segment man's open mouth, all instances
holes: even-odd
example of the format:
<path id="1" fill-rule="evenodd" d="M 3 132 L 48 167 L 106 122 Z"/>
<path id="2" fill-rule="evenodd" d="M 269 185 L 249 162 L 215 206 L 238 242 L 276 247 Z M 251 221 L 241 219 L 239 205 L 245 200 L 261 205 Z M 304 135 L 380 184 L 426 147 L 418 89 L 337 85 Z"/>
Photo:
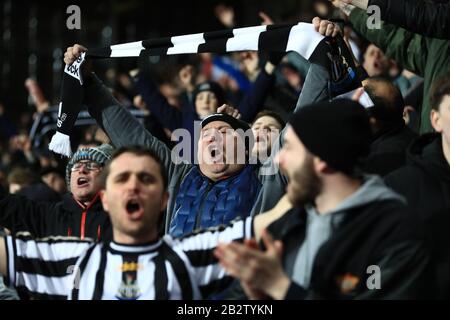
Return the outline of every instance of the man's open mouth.
<path id="1" fill-rule="evenodd" d="M 89 181 L 88 179 L 84 177 L 81 177 L 77 179 L 77 185 L 80 186 L 86 185 Z"/>
<path id="2" fill-rule="evenodd" d="M 140 210 L 141 206 L 137 200 L 133 199 L 127 201 L 126 206 L 127 213 L 131 214 Z"/>
<path id="3" fill-rule="evenodd" d="M 214 146 L 209 148 L 209 154 L 211 159 L 213 163 L 218 163 L 218 162 L 223 160 L 222 157 L 222 150 L 217 147 L 218 146 Z"/>

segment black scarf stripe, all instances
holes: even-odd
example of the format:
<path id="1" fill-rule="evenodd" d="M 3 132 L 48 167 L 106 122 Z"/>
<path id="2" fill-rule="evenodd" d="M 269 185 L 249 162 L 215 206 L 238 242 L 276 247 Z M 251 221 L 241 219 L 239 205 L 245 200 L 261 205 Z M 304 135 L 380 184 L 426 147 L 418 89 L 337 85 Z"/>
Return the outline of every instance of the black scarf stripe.
<path id="1" fill-rule="evenodd" d="M 190 276 L 184 261 L 180 258 L 176 252 L 165 243 L 163 243 L 161 247 L 164 251 L 165 255 L 171 266 L 174 271 L 174 273 L 177 277 L 178 282 L 180 286 L 182 294 L 182 300 L 193 300 L 193 289 Z"/>
<path id="2" fill-rule="evenodd" d="M 169 48 L 168 47 L 173 47 L 172 38 L 170 37 L 161 37 L 163 38 L 150 39 L 142 41 L 142 46 L 146 49 Z"/>
<path id="3" fill-rule="evenodd" d="M 74 270 L 74 272 L 79 272 L 78 280 L 79 278 L 80 280 L 82 276 L 84 271 L 85 271 L 87 264 L 88 263 L 93 252 L 96 247 L 96 245 L 94 245 L 90 248 L 89 248 L 79 266 L 79 268 L 78 270 Z M 79 290 L 76 285 L 75 285 L 72 291 L 72 300 L 78 300 L 79 296 Z"/>
<path id="4" fill-rule="evenodd" d="M 259 48 L 270 48 L 271 51 L 281 52 L 285 52 L 287 48 L 288 39 L 291 31 L 291 27 L 286 28 L 286 27 L 282 28 L 280 27 L 278 28 L 267 28 L 272 32 L 265 32 L 261 33 L 259 38 L 258 45 Z"/>
<path id="5" fill-rule="evenodd" d="M 198 50 L 199 53 L 210 52 L 226 52 L 226 44 L 229 38 L 233 37 L 233 33 L 232 30 L 227 30 L 223 32 L 208 32 L 204 33 L 204 35 L 205 43 L 199 45 Z"/>
<path id="6" fill-rule="evenodd" d="M 75 265 L 78 257 L 61 260 L 55 261 L 44 261 L 40 259 L 36 258 L 24 258 L 19 256 L 17 259 L 16 272 L 21 272 L 31 274 L 41 275 L 47 277 L 64 277 L 68 275 L 69 267 Z"/>
<path id="7" fill-rule="evenodd" d="M 187 256 L 190 261 L 192 266 L 195 267 L 206 267 L 210 265 L 218 263 L 218 261 L 215 257 L 213 253 L 215 249 L 214 247 L 213 249 L 201 250 L 195 250 L 185 251 L 186 256 Z"/>
<path id="8" fill-rule="evenodd" d="M 165 246 L 163 245 L 157 256 L 154 258 L 155 270 L 155 296 L 155 300 L 169 300 L 170 296 L 168 290 L 167 291 L 168 279 L 167 272 L 164 258 Z"/>

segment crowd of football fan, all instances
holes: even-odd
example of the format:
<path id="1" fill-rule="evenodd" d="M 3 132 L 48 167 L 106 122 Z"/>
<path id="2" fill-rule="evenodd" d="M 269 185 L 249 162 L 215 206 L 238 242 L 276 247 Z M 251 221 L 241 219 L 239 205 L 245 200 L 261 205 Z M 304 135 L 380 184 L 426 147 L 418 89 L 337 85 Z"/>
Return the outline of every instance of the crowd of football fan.
<path id="1" fill-rule="evenodd" d="M 75 153 L 67 161 L 47 150 L 49 135 L 42 124 L 57 113 L 33 79 L 24 82 L 37 109 L 33 115 L 24 114 L 16 124 L 5 117 L 6 104 L 0 104 L 0 250 L 0 299 L 245 299 L 444 299 L 450 297 L 450 250 L 447 229 L 450 225 L 450 7 L 449 1 L 385 0 L 316 1 L 314 18 L 308 21 L 327 39 L 344 38 L 337 52 L 353 52 L 357 75 L 374 105 L 365 109 L 358 102 L 363 90 L 355 90 L 352 99 L 334 99 L 330 87 L 349 75 L 345 59 L 330 61 L 331 53 L 324 48 L 321 57 L 310 62 L 295 53 L 284 54 L 241 52 L 220 55 L 203 53 L 159 64 L 146 57 L 139 58 L 138 67 L 126 73 L 95 74 L 95 64 L 84 67 L 83 101 L 87 121 L 77 126 L 73 141 Z M 184 128 L 193 138 L 190 143 L 190 161 L 174 161 L 175 130 Z M 225 28 L 235 28 L 233 7 L 218 5 L 214 12 Z M 86 48 L 76 43 L 65 50 L 64 63 L 73 63 Z M 367 9 L 372 5 L 379 7 L 383 23 L 371 29 Z M 70 275 L 63 269 L 75 263 L 81 275 L 80 286 L 73 290 Z M 264 25 L 274 23 L 267 13 L 259 13 Z M 235 150 L 244 150 L 244 161 L 237 161 Z M 116 280 L 112 270 L 123 270 Z M 254 133 L 248 140 L 241 130 Z M 336 42 L 330 41 L 329 50 L 336 49 Z M 343 80 L 340 91 L 347 91 Z"/>

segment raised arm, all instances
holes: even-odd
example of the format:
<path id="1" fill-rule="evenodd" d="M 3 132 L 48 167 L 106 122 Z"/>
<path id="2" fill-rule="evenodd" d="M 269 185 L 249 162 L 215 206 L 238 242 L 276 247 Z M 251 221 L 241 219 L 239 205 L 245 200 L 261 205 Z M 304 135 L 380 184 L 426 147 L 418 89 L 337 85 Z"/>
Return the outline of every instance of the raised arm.
<path id="1" fill-rule="evenodd" d="M 182 127 L 182 113 L 174 106 L 170 104 L 167 100 L 161 93 L 152 80 L 149 75 L 144 72 L 140 72 L 133 78 L 135 79 L 136 87 L 141 95 L 147 106 L 152 113 L 158 120 L 163 126 L 173 131 L 177 129 Z"/>
<path id="2" fill-rule="evenodd" d="M 371 6 L 377 6 L 381 12 L 381 18 L 383 21 L 397 25 L 410 31 L 424 36 L 445 39 L 450 39 L 450 4 L 446 3 L 435 3 L 423 1 L 411 0 L 343 0 L 343 2 L 354 5 L 361 9 L 365 10 Z"/>
<path id="3" fill-rule="evenodd" d="M 91 115 L 108 135 L 115 147 L 119 147 L 134 144 L 146 146 L 156 152 L 163 162 L 168 173 L 169 181 L 174 178 L 178 179 L 180 174 L 190 168 L 186 165 L 173 161 L 171 151 L 164 143 L 160 141 L 149 132 L 145 128 L 139 121 L 114 98 L 108 89 L 89 69 L 89 64 L 84 64 L 82 70 L 84 81 L 84 102 L 88 107 Z M 65 54 L 64 63 L 71 64 L 87 49 L 77 44 L 68 48 Z"/>
<path id="4" fill-rule="evenodd" d="M 433 39 L 428 39 L 420 35 L 414 34 L 402 28 L 386 23 L 382 22 L 380 28 L 373 28 L 369 29 L 367 25 L 368 16 L 366 12 L 358 8 L 348 11 L 350 22 L 357 33 L 358 33 L 381 49 L 388 57 L 393 59 L 402 65 L 406 69 L 419 75 L 424 77 L 426 64 L 428 59 L 429 49 L 429 41 Z"/>
<path id="5" fill-rule="evenodd" d="M 109 91 L 94 74 L 89 81 L 85 80 L 85 93 L 84 102 L 89 108 L 89 112 L 108 135 L 115 147 L 119 147 L 134 144 L 146 146 L 156 152 L 163 162 L 168 173 L 169 181 L 179 176 L 183 171 L 187 170 L 190 166 L 176 162 L 177 158 L 172 159 L 172 152 L 166 145 L 155 137 L 127 110 L 113 97 Z"/>
<path id="6" fill-rule="evenodd" d="M 266 62 L 264 67 L 259 74 L 248 93 L 244 96 L 243 100 L 239 103 L 238 108 L 242 116 L 242 120 L 249 122 L 252 122 L 256 115 L 264 105 L 264 103 L 275 81 L 275 77 L 274 74 L 276 66 L 270 62 Z"/>

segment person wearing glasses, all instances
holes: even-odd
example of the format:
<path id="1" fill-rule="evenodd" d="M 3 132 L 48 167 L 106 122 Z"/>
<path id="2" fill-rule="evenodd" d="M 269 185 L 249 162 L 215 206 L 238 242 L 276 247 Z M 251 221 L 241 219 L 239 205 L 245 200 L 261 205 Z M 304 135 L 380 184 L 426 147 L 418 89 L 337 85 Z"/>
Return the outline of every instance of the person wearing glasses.
<path id="1" fill-rule="evenodd" d="M 109 241 L 111 237 L 111 227 L 109 218 L 103 209 L 99 196 L 100 185 L 98 178 L 105 164 L 113 152 L 113 147 L 106 143 L 96 147 L 79 149 L 70 160 L 66 167 L 66 181 L 69 191 L 63 196 L 62 201 L 54 203 L 40 203 L 29 200 L 24 197 L 0 192 L 0 226 L 8 229 L 13 235 L 24 234 L 34 238 L 43 238 L 51 236 L 71 236 L 83 239 L 87 238 Z"/>

